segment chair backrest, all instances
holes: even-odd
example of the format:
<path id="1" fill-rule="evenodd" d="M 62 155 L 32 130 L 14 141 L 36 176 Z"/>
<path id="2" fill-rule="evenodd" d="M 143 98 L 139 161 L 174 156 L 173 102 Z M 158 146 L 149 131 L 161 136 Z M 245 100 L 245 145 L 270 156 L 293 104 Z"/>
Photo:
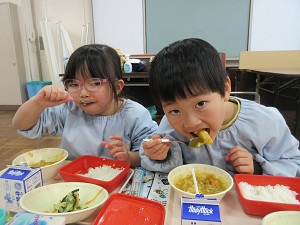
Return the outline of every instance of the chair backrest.
<path id="1" fill-rule="evenodd" d="M 239 69 L 265 68 L 299 68 L 300 62 L 300 50 L 281 50 L 279 51 L 244 51 L 240 52 L 239 63 Z"/>
<path id="2" fill-rule="evenodd" d="M 260 96 L 258 92 L 244 91 L 238 92 L 238 91 L 236 92 L 231 92 L 231 94 L 229 95 L 233 96 L 242 97 L 239 95 L 252 95 L 254 98 L 252 100 L 260 104 Z"/>
<path id="3" fill-rule="evenodd" d="M 226 67 L 226 53 L 224 52 L 219 52 L 219 55 L 221 59 L 222 63 L 225 69 Z"/>
<path id="4" fill-rule="evenodd" d="M 133 58 L 142 60 L 146 62 L 147 67 L 151 66 L 150 65 L 150 58 L 155 56 L 155 54 L 134 54 L 130 55 L 130 58 Z M 226 67 L 226 53 L 224 52 L 219 52 L 219 55 L 222 62 L 222 66 L 223 65 L 225 69 Z"/>

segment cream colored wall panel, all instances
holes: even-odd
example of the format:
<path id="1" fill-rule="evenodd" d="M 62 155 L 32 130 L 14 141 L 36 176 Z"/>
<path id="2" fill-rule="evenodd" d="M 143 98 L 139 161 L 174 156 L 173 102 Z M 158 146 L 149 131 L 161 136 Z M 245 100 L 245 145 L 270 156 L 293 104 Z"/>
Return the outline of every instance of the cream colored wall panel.
<path id="1" fill-rule="evenodd" d="M 20 105 L 27 99 L 26 82 L 26 77 L 24 65 L 24 61 L 22 51 L 21 37 L 20 32 L 18 19 L 17 8 L 15 4 L 9 3 L 0 3 L 0 25 L 1 29 L 0 42 L 0 47 L 1 51 L 0 58 L 0 105 Z"/>

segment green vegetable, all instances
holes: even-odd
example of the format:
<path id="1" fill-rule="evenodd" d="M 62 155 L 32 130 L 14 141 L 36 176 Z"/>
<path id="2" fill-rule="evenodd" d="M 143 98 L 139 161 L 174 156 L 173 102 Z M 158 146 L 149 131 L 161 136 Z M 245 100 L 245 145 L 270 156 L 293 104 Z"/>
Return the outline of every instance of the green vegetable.
<path id="1" fill-rule="evenodd" d="M 80 209 L 79 202 L 79 192 L 78 194 L 79 189 L 76 189 L 71 192 L 68 193 L 59 203 L 54 205 L 54 207 L 57 211 L 59 213 L 71 212 L 76 210 Z"/>

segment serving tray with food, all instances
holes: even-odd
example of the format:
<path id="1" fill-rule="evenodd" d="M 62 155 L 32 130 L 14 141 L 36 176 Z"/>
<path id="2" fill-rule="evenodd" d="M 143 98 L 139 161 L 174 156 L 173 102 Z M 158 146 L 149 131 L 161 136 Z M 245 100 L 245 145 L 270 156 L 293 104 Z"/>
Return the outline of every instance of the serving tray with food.
<path id="1" fill-rule="evenodd" d="M 41 168 L 35 167 L 23 178 L 18 180 L 23 183 L 32 175 L 36 175 L 41 182 L 37 183 L 35 189 L 26 193 L 18 198 L 19 209 L 10 208 L 11 216 L 21 211 L 30 212 L 34 215 L 42 214 L 46 216 L 55 214 L 66 215 L 66 222 L 85 225 L 92 225 L 98 216 L 105 201 L 114 193 L 126 194 L 132 201 L 136 201 L 136 197 L 140 197 L 146 201 L 151 200 L 164 206 L 165 218 L 165 225 L 178 225 L 182 223 L 181 212 L 181 196 L 194 198 L 197 192 L 202 193 L 206 197 L 216 198 L 219 202 L 221 220 L 223 225 L 239 225 L 242 220 L 245 224 L 260 225 L 264 216 L 275 211 L 286 210 L 296 210 L 300 212 L 300 197 L 299 178 L 242 174 L 235 175 L 234 179 L 226 172 L 219 168 L 213 166 L 201 164 L 190 164 L 177 167 L 168 174 L 148 171 L 140 167 L 133 169 L 129 167 L 128 163 L 91 156 L 83 156 L 71 162 L 64 158 L 60 159 L 63 163 L 57 173 L 46 179 L 40 179 L 50 174 L 48 170 L 53 171 L 55 164 L 41 166 Z M 280 192 L 285 195 L 283 200 L 287 200 L 286 193 L 296 200 L 295 204 L 289 200 L 281 203 L 277 200 L 271 201 L 264 201 L 249 198 L 246 194 L 266 189 L 277 190 L 278 186 L 289 190 Z M 9 186 L 6 181 L 8 177 L 1 177 L 7 169 L 0 171 L 0 178 L 8 185 L 0 187 L 0 192 L 6 194 L 0 200 L 0 207 L 7 205 L 5 201 L 17 201 L 17 197 L 8 196 Z M 8 174 L 12 176 L 19 174 L 18 169 Z M 38 152 L 30 151 L 30 160 Z M 207 194 L 202 188 L 211 188 Z M 216 189 L 218 193 L 211 193 Z M 59 191 L 54 193 L 57 187 Z"/>

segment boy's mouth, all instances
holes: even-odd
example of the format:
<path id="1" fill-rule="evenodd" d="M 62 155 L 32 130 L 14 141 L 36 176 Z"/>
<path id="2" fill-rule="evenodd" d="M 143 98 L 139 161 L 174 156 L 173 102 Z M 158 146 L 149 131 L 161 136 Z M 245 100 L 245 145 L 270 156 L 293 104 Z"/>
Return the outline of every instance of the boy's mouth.
<path id="1" fill-rule="evenodd" d="M 201 148 L 199 147 L 203 144 L 212 144 L 213 142 L 213 141 L 209 135 L 210 129 L 206 128 L 198 131 L 192 132 L 193 134 L 193 138 L 191 139 L 190 140 L 188 147 L 193 148 Z"/>
<path id="2" fill-rule="evenodd" d="M 194 137 L 198 137 L 198 133 L 200 130 L 192 132 L 189 133 Z M 206 128 L 201 130 L 205 130 L 208 134 L 210 133 L 210 129 L 208 128 Z"/>

